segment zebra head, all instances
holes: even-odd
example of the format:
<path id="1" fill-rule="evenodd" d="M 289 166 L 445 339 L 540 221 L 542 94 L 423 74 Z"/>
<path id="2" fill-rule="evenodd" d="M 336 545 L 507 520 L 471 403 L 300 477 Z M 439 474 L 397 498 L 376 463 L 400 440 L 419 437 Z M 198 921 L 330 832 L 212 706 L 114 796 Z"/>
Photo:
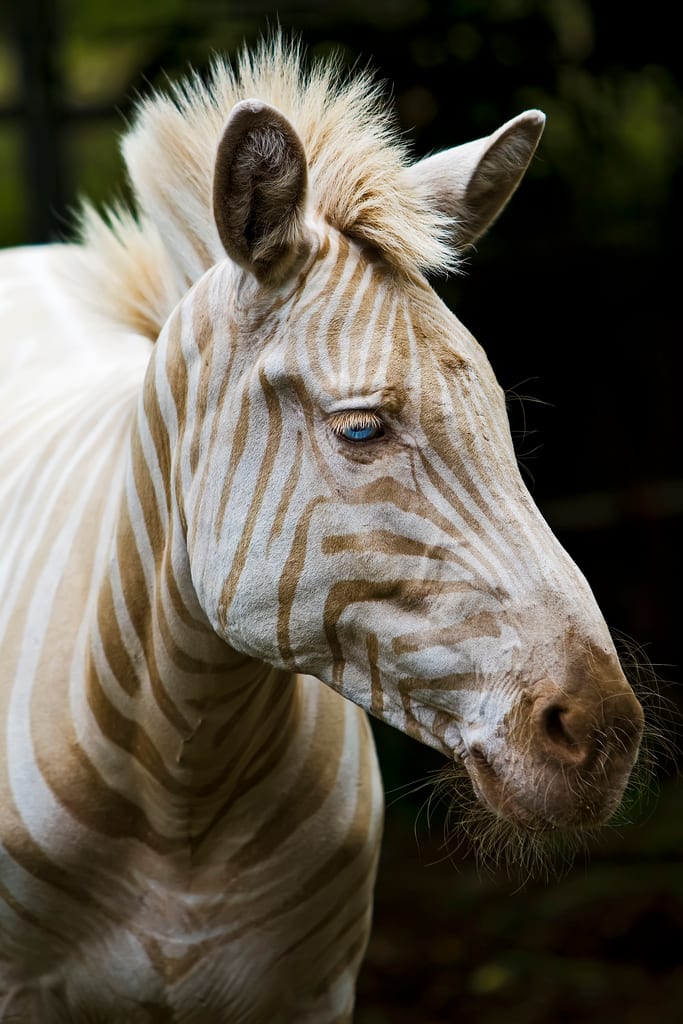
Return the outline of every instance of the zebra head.
<path id="1" fill-rule="evenodd" d="M 481 348 L 415 268 L 402 263 L 369 230 L 358 236 L 332 225 L 309 198 L 307 149 L 289 119 L 269 104 L 248 100 L 235 106 L 218 145 L 214 179 L 214 216 L 226 258 L 206 273 L 175 312 L 159 344 L 182 387 L 187 410 L 174 455 L 175 481 L 194 588 L 213 629 L 237 652 L 291 671 L 313 675 L 385 722 L 465 763 L 476 794 L 496 815 L 533 829 L 581 829 L 607 820 L 619 802 L 639 747 L 644 716 L 619 664 L 608 630 L 587 582 L 546 525 L 520 478 L 509 430 L 503 393 Z M 529 110 L 488 137 L 428 158 L 403 169 L 404 200 L 430 209 L 454 250 L 477 239 L 505 205 L 530 162 L 543 127 L 543 114 Z"/>

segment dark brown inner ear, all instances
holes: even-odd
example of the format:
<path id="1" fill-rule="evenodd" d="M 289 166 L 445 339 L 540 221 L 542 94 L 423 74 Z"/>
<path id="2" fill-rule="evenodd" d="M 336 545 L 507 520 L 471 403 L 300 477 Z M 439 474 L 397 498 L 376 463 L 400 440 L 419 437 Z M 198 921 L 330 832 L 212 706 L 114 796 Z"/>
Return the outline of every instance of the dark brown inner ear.
<path id="1" fill-rule="evenodd" d="M 237 263 L 259 276 L 270 273 L 275 265 L 285 260 L 297 244 L 307 185 L 307 166 L 302 142 L 287 119 L 275 109 L 258 101 L 245 101 L 237 105 L 230 117 L 218 146 L 214 175 L 213 196 L 214 216 L 221 241 L 228 255 Z"/>

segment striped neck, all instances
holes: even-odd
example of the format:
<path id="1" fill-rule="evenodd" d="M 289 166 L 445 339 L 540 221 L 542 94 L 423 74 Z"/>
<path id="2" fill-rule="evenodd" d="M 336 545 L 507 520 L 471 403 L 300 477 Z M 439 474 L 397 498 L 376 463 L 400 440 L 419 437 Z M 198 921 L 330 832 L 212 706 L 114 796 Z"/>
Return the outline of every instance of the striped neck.
<path id="1" fill-rule="evenodd" d="M 244 797 L 283 754 L 293 730 L 285 728 L 297 710 L 297 689 L 293 676 L 233 650 L 215 634 L 199 605 L 192 581 L 181 515 L 173 500 L 169 473 L 169 439 L 151 388 L 147 385 L 133 430 L 128 468 L 112 549 L 100 588 L 86 654 L 86 695 L 90 713 L 94 718 L 103 743 L 98 768 L 119 790 L 124 789 L 143 811 L 143 827 L 169 840 L 170 848 L 200 842 L 229 804 Z"/>

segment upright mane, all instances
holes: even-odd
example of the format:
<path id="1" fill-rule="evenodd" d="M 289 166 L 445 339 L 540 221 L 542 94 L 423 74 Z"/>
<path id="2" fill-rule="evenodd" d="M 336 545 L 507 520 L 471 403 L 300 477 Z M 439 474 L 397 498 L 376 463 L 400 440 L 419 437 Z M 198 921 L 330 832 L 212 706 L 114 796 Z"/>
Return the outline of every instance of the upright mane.
<path id="1" fill-rule="evenodd" d="M 210 266 L 225 257 L 212 216 L 212 182 L 216 149 L 226 119 L 237 101 L 256 97 L 275 106 L 289 118 L 303 142 L 309 166 L 309 200 L 313 210 L 340 231 L 379 248 L 388 262 L 401 269 L 438 272 L 453 269 L 454 254 L 445 240 L 449 221 L 406 181 L 407 148 L 375 77 L 366 71 L 345 75 L 338 59 L 316 61 L 306 70 L 301 46 L 276 34 L 252 51 L 242 50 L 235 68 L 223 58 L 215 59 L 205 83 L 197 73 L 139 103 L 129 132 L 123 138 L 122 149 L 135 200 L 135 210 L 115 205 L 101 214 L 85 203 L 82 214 L 83 271 L 89 293 L 94 296 L 101 313 L 154 339 L 177 301 Z"/>

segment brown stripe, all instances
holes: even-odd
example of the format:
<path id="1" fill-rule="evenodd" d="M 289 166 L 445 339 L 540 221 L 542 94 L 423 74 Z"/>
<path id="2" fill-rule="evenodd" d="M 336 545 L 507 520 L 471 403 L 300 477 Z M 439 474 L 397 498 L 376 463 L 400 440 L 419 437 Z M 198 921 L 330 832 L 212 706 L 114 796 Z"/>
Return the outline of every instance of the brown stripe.
<path id="1" fill-rule="evenodd" d="M 377 635 L 372 632 L 368 632 L 366 640 L 366 645 L 370 670 L 371 692 L 371 713 L 380 717 L 384 707 L 384 698 L 378 664 L 379 655 L 378 640 Z"/>
<path id="2" fill-rule="evenodd" d="M 278 589 L 277 639 L 279 652 L 284 664 L 292 670 L 297 670 L 290 641 L 290 630 L 289 626 L 296 590 L 296 585 L 301 576 L 307 553 L 307 538 L 312 516 L 319 505 L 326 503 L 327 499 L 319 496 L 312 500 L 302 514 L 296 526 L 289 554 L 283 568 L 280 578 Z"/>
<path id="3" fill-rule="evenodd" d="M 375 284 L 367 312 L 367 322 L 364 326 L 362 344 L 351 345 L 350 362 L 350 372 L 359 390 L 370 386 L 371 381 L 374 381 L 387 337 L 389 332 L 393 333 L 393 326 L 396 316 L 396 295 L 391 287 L 383 290 L 380 304 L 372 330 L 372 337 L 368 336 L 372 307 L 377 299 L 377 284 Z M 363 361 L 365 366 L 363 379 L 359 379 L 360 368 Z M 393 367 L 393 360 L 390 356 L 389 365 Z"/>
<path id="4" fill-rule="evenodd" d="M 192 590 L 192 596 L 196 612 L 189 608 L 180 589 L 172 560 L 173 543 L 169 537 L 166 554 L 163 564 L 163 569 L 167 592 L 176 615 L 183 625 L 200 633 L 213 632 L 207 625 L 207 621 L 204 617 L 196 596 Z"/>
<path id="5" fill-rule="evenodd" d="M 194 408 L 190 417 L 192 432 L 189 448 L 189 461 L 192 474 L 196 472 L 199 459 L 202 430 L 206 417 L 209 386 L 213 375 L 212 351 L 205 353 L 206 348 L 212 349 L 214 338 L 214 327 L 209 306 L 210 283 L 208 281 L 205 287 L 197 289 L 194 294 L 192 329 L 192 339 L 201 362 Z M 189 425 L 185 423 L 184 430 Z"/>
<path id="6" fill-rule="evenodd" d="M 47 935 L 63 940 L 64 936 L 51 927 L 50 923 L 46 921 L 44 917 L 38 917 L 28 908 L 19 902 L 10 891 L 0 882 L 0 898 L 10 909 L 20 919 L 38 930 L 42 936 Z M 12 853 L 13 842 L 8 843 L 3 842 L 6 853 L 14 859 L 16 863 L 20 863 Z M 5 1005 L 1 1002 L 0 1007 Z"/>
<path id="7" fill-rule="evenodd" d="M 332 586 L 325 602 L 323 617 L 324 626 L 334 661 L 333 677 L 335 686 L 341 687 L 344 665 L 341 646 L 338 636 L 337 627 L 339 619 L 347 607 L 354 603 L 391 601 L 396 602 L 408 609 L 415 608 L 426 598 L 444 594 L 460 593 L 470 591 L 472 586 L 468 583 L 455 581 L 437 581 L 420 579 L 384 580 L 376 581 L 347 579 L 339 581 Z"/>
<path id="8" fill-rule="evenodd" d="M 196 534 L 200 519 L 197 513 L 202 507 L 203 499 L 213 464 L 210 454 L 216 452 L 218 441 L 218 432 L 221 418 L 220 413 L 224 406 L 229 389 L 234 386 L 232 375 L 237 349 L 234 339 L 231 335 L 226 343 L 229 349 L 228 364 L 222 376 L 211 428 L 211 433 L 206 453 L 204 453 L 204 463 L 201 480 L 198 489 L 198 495 L 195 505 L 195 514 L 190 526 L 187 539 L 188 549 L 192 548 L 196 540 Z M 226 323 L 226 328 L 229 332 L 230 325 Z"/>
<path id="9" fill-rule="evenodd" d="M 349 332 L 348 317 L 348 310 L 354 300 L 367 266 L 367 261 L 362 258 L 358 258 L 341 294 L 335 294 L 336 308 L 327 325 L 325 333 L 325 342 L 328 356 L 331 362 L 339 364 L 341 357 L 339 340 L 342 335 L 347 336 Z M 355 314 L 352 324 L 353 335 L 364 337 L 367 324 L 367 304 L 361 303 Z M 335 290 L 339 279 L 331 275 L 331 290 Z M 329 306 L 332 297 L 329 292 L 327 296 Z M 373 295 L 372 289 L 368 288 L 366 294 Z M 346 247 L 348 256 L 348 243 Z"/>
<path id="10" fill-rule="evenodd" d="M 430 523 L 455 540 L 457 544 L 462 542 L 462 530 L 442 514 L 422 492 L 408 489 L 393 477 L 381 477 L 367 485 L 358 488 L 345 496 L 345 500 L 349 503 L 359 504 L 386 503 L 399 509 L 417 516 L 425 522 Z M 496 571 L 481 551 L 476 550 L 476 561 L 496 578 L 500 578 L 500 571 Z M 423 453 L 418 452 L 418 456 L 424 463 L 430 478 L 436 489 L 443 493 L 442 481 L 425 461 Z M 480 535 L 481 527 L 469 516 L 462 515 L 469 522 L 474 532 Z M 445 496 L 454 509 L 459 503 L 457 497 L 450 492 Z M 464 511 L 458 506 L 458 512 Z"/>
<path id="11" fill-rule="evenodd" d="M 259 367 L 259 380 L 267 403 L 269 425 L 266 450 L 262 458 L 254 491 L 250 506 L 246 512 L 244 525 L 230 571 L 222 591 L 221 610 L 224 617 L 231 603 L 244 567 L 252 537 L 280 446 L 282 430 L 282 415 L 278 397 L 266 377 L 263 367 Z M 220 521 L 222 522 L 227 504 L 226 499 L 221 510 Z M 220 528 L 215 535 L 220 537 Z"/>
<path id="12" fill-rule="evenodd" d="M 117 553 L 122 580 L 122 591 L 129 617 L 145 655 L 146 670 L 153 696 L 160 710 L 182 736 L 191 730 L 191 725 L 170 696 L 161 678 L 154 651 L 152 610 L 141 559 L 135 539 L 127 503 L 124 502 L 119 519 L 117 534 Z M 109 644 L 115 644 L 116 636 L 109 636 L 106 648 L 109 657 Z"/>
<path id="13" fill-rule="evenodd" d="M 179 782 L 168 770 L 162 757 L 150 736 L 140 723 L 123 715 L 109 700 L 97 672 L 92 667 L 89 677 L 87 691 L 88 703 L 95 717 L 102 736 L 118 747 L 138 763 L 170 794 L 177 796 L 188 796 L 194 793 L 193 788 Z"/>
<path id="14" fill-rule="evenodd" d="M 412 538 L 398 535 L 386 530 L 379 529 L 360 534 L 338 534 L 325 537 L 322 543 L 322 554 L 335 554 L 347 551 L 364 554 L 368 552 L 422 557 L 439 561 L 446 561 L 461 564 L 457 558 L 455 551 L 438 545 L 428 544 Z"/>
<path id="15" fill-rule="evenodd" d="M 480 673 L 470 671 L 461 673 L 451 673 L 445 676 L 425 678 L 421 677 L 404 677 L 399 680 L 398 685 L 399 692 L 403 695 L 410 695 L 411 691 L 415 689 L 446 692 L 469 688 L 475 690 L 481 690 L 482 678 Z M 457 717 L 454 710 L 453 717 Z"/>
<path id="16" fill-rule="evenodd" d="M 97 618 L 103 651 L 113 677 L 126 694 L 132 696 L 139 690 L 140 684 L 139 675 L 124 646 L 114 602 L 110 579 L 107 577 L 103 582 L 99 592 L 97 606 Z"/>
<path id="17" fill-rule="evenodd" d="M 190 675 L 203 676 L 226 672 L 226 661 L 213 663 L 195 657 L 179 647 L 171 631 L 161 595 L 158 591 L 154 599 L 154 617 L 166 652 L 168 663 L 180 672 Z M 206 638 L 210 639 L 215 636 L 207 626 L 203 631 Z M 204 644 L 204 636 L 195 638 L 198 647 Z"/>
<path id="18" fill-rule="evenodd" d="M 156 831 L 139 805 L 111 789 L 74 738 L 71 747 L 71 763 L 67 772 L 63 761 L 58 767 L 47 761 L 39 753 L 36 757 L 37 766 L 59 802 L 73 819 L 100 836 L 115 839 L 138 839 L 151 849 L 161 854 L 167 854 L 184 848 L 185 840 L 177 841 L 164 836 Z M 72 878 L 68 874 L 69 883 L 76 888 Z"/>
<path id="19" fill-rule="evenodd" d="M 272 543 L 281 533 L 292 496 L 296 488 L 301 473 L 303 442 L 300 430 L 297 434 L 297 440 L 293 463 L 282 493 L 270 532 L 266 551 L 268 555 Z"/>
<path id="20" fill-rule="evenodd" d="M 226 471 L 222 503 L 217 515 L 214 527 L 214 540 L 219 545 L 229 497 L 232 492 L 234 479 L 240 462 L 244 453 L 249 435 L 249 409 L 251 400 L 248 386 L 244 387 L 242 394 L 239 412 L 236 425 L 231 440 L 230 457 Z M 212 465 L 212 461 L 208 458 L 207 465 Z"/>
<path id="21" fill-rule="evenodd" d="M 300 343 L 307 351 L 313 376 L 316 381 L 322 382 L 325 378 L 320 361 L 320 355 L 316 339 L 320 327 L 319 314 L 324 311 L 329 300 L 329 286 L 313 293 L 313 282 L 309 282 L 309 288 L 301 293 L 301 301 L 294 306 L 291 313 L 292 321 L 296 318 L 298 332 L 302 333 L 302 323 L 313 308 L 319 315 L 311 315 Z M 348 245 L 342 237 L 338 237 L 339 245 L 332 264 L 328 269 L 321 265 L 314 273 L 326 273 L 328 282 L 333 282 L 340 276 L 348 254 Z M 290 381 L 297 382 L 302 374 L 297 359 L 297 346 L 291 345 L 288 355 L 287 364 Z M 330 248 L 328 244 L 325 256 Z"/>
<path id="22" fill-rule="evenodd" d="M 167 509 L 171 510 L 171 494 L 170 489 L 171 467 L 171 457 L 169 440 L 159 405 L 158 395 L 150 372 L 145 381 L 143 392 L 143 408 L 148 430 L 155 450 L 159 468 L 160 478 L 163 485 Z M 140 452 L 141 457 L 145 457 Z"/>
<path id="23" fill-rule="evenodd" d="M 489 611 L 484 611 L 478 614 L 470 616 L 447 627 L 429 628 L 395 637 L 392 642 L 392 650 L 398 655 L 409 653 L 435 646 L 451 647 L 469 639 L 485 637 L 499 637 L 501 632 L 500 624 L 502 615 L 496 615 Z"/>
<path id="24" fill-rule="evenodd" d="M 251 839 L 243 845 L 229 860 L 228 864 L 230 872 L 239 873 L 250 868 L 256 863 L 264 863 L 275 854 L 278 848 L 300 828 L 303 823 L 316 814 L 335 786 L 341 756 L 344 748 L 345 732 L 339 720 L 339 715 L 345 715 L 345 708 L 340 708 L 335 715 L 331 702 L 320 694 L 311 746 L 294 780 L 273 807 L 273 812 L 263 823 Z"/>

